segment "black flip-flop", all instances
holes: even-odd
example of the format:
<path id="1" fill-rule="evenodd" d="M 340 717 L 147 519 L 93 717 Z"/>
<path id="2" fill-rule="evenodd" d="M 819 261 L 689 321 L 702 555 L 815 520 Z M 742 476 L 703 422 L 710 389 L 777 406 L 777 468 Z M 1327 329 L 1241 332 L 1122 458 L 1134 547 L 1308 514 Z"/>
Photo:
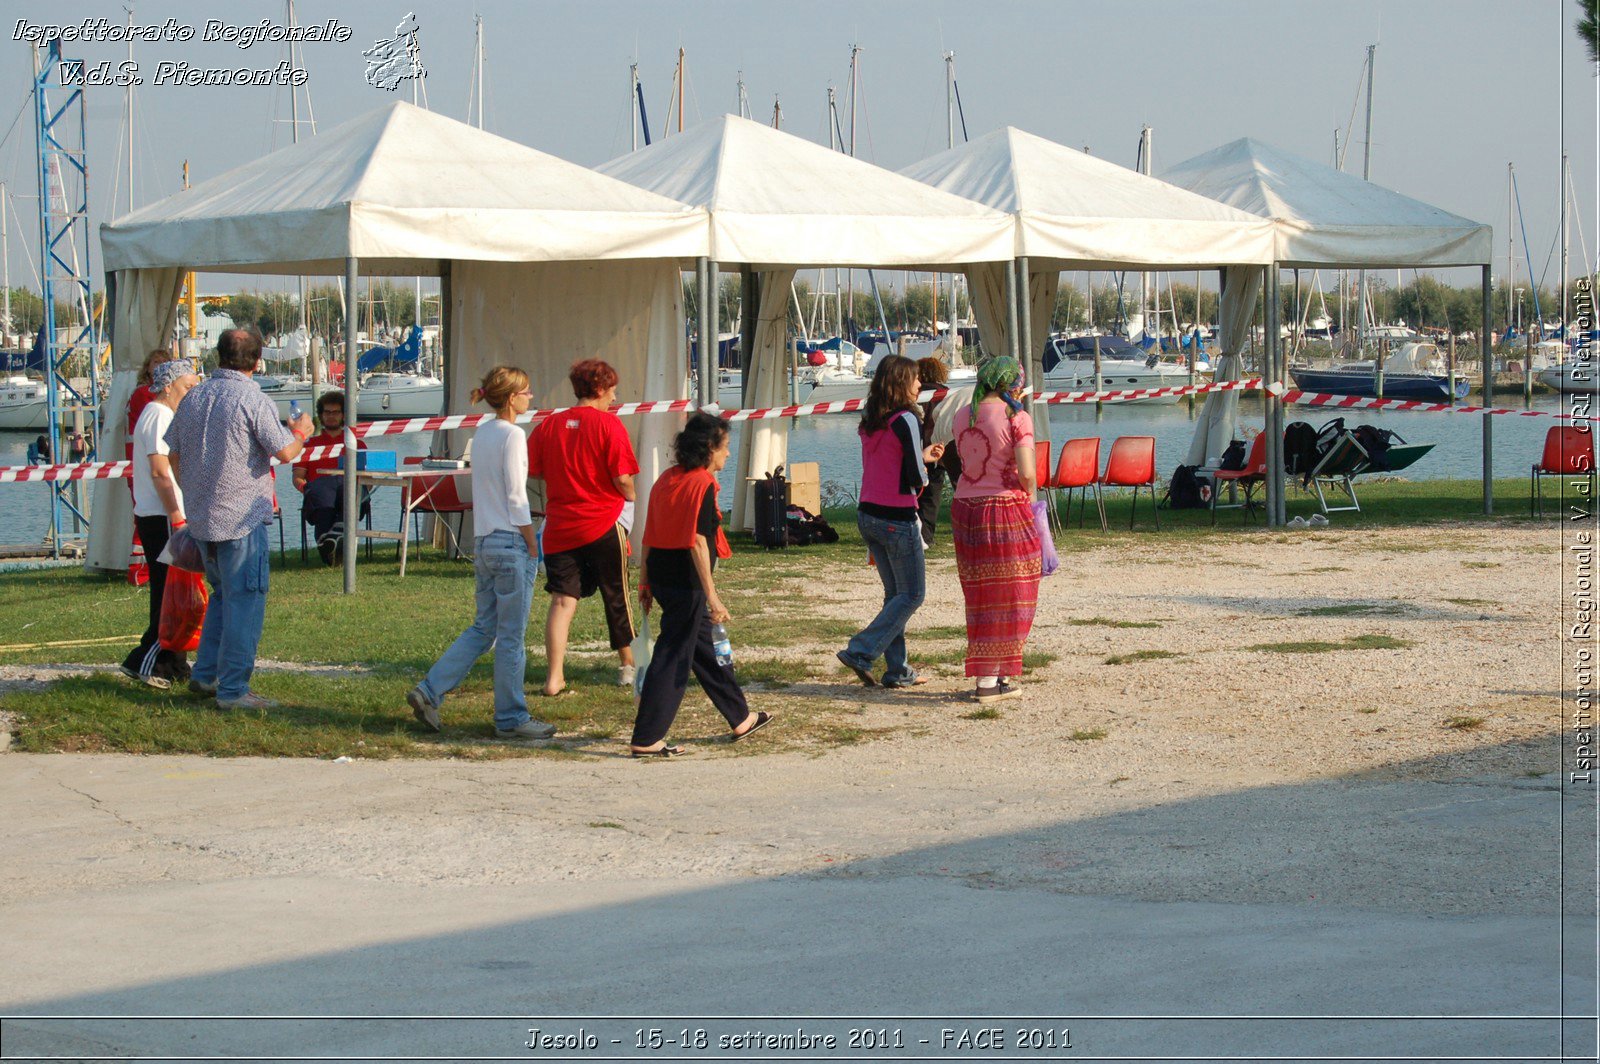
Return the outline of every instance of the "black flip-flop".
<path id="1" fill-rule="evenodd" d="M 866 667 L 858 665 L 849 659 L 844 651 L 836 653 L 836 658 L 852 672 L 856 675 L 862 684 L 866 686 L 876 686 L 876 680 Z"/>
<path id="2" fill-rule="evenodd" d="M 689 752 L 685 747 L 673 745 L 669 743 L 658 749 L 644 751 L 636 750 L 630 750 L 631 757 L 637 759 L 651 758 L 655 757 L 668 758 L 685 755 Z"/>
<path id="3" fill-rule="evenodd" d="M 755 723 L 743 733 L 737 733 L 733 734 L 730 741 L 736 743 L 741 741 L 767 725 L 774 719 L 774 715 L 761 710 L 757 715 Z"/>

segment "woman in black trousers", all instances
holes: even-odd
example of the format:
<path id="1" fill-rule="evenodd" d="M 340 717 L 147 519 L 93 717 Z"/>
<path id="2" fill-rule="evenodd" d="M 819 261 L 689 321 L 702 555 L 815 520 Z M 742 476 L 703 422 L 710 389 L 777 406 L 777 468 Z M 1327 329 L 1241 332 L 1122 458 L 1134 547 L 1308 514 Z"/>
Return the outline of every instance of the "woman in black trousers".
<path id="1" fill-rule="evenodd" d="M 656 601 L 663 607 L 659 633 L 643 683 L 631 745 L 632 757 L 677 756 L 686 750 L 667 741 L 666 735 L 680 708 L 691 670 L 732 730 L 732 741 L 738 742 L 771 721 L 771 713 L 750 711 L 731 664 L 718 663 L 711 635 L 712 625 L 726 622 L 730 615 L 717 594 L 713 578 L 715 559 L 732 555 L 720 523 L 715 474 L 723 468 L 729 453 L 729 427 L 719 418 L 697 412 L 674 440 L 675 465 L 664 472 L 652 488 L 641 552 L 639 598 L 646 613 Z"/>

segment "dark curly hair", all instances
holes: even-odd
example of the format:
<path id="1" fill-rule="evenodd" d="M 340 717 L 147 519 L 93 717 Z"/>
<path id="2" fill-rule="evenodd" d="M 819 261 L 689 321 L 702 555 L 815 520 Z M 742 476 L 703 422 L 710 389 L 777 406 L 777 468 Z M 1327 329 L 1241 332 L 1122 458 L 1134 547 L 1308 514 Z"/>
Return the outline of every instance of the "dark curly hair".
<path id="1" fill-rule="evenodd" d="M 691 416 L 673 441 L 675 463 L 685 469 L 700 469 L 709 467 L 711 453 L 720 446 L 729 434 L 728 424 L 720 418 L 703 412 L 697 412 Z"/>
<path id="2" fill-rule="evenodd" d="M 344 391 L 336 389 L 322 392 L 319 396 L 315 405 L 316 413 L 319 419 L 329 405 L 338 405 L 344 411 L 346 404 Z"/>
<path id="3" fill-rule="evenodd" d="M 576 398 L 580 400 L 595 398 L 618 383 L 619 378 L 614 368 L 601 359 L 586 359 L 574 363 L 569 370 L 569 379 Z"/>

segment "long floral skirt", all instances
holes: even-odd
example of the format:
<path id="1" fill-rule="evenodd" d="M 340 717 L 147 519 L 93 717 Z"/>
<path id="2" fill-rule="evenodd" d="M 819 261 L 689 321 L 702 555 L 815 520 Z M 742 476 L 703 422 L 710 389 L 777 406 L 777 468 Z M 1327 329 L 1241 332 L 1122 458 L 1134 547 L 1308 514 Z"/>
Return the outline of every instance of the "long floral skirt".
<path id="1" fill-rule="evenodd" d="M 959 575 L 964 595 L 968 644 L 965 674 L 970 677 L 1021 675 L 1023 650 L 1035 615 L 1041 572 L 1041 548 L 1030 503 L 1022 495 L 997 495 L 953 500 L 952 507 L 952 533 Z"/>

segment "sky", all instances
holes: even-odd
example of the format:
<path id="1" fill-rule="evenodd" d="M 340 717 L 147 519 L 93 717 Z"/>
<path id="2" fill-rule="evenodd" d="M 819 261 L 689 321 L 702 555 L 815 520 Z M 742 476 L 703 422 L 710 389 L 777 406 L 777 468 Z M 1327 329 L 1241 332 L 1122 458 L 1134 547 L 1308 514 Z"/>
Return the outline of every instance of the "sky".
<path id="1" fill-rule="evenodd" d="M 834 86 L 845 108 L 851 46 L 860 45 L 857 156 L 895 170 L 946 148 L 945 52 L 952 52 L 968 137 L 1009 124 L 1132 167 L 1142 125 L 1152 126 L 1154 171 L 1246 135 L 1318 161 L 1331 161 L 1335 130 L 1348 146 L 1346 170 L 1361 172 L 1365 97 L 1359 92 L 1367 45 L 1376 44 L 1371 180 L 1495 228 L 1497 278 L 1507 270 L 1508 163 L 1514 164 L 1535 276 L 1552 289 L 1558 280 L 1562 108 L 1577 209 L 1571 238 L 1573 274 L 1598 255 L 1600 82 L 1573 28 L 1576 0 L 1352 0 L 1314 4 L 1283 0 L 1068 0 L 727 2 L 636 0 L 298 2 L 301 25 L 336 19 L 351 32 L 348 42 L 303 45 L 310 110 L 320 131 L 411 92 L 408 82 L 394 94 L 366 84 L 363 52 L 414 10 L 431 109 L 466 119 L 476 12 L 485 26 L 485 126 L 492 132 L 584 165 L 596 165 L 630 150 L 629 66 L 637 62 L 655 138 L 665 131 L 678 48 L 687 54 L 684 125 L 737 109 L 741 73 L 754 117 L 769 122 L 776 99 L 787 131 L 826 144 L 827 89 Z M 272 68 L 288 56 L 285 44 L 202 41 L 208 19 L 236 26 L 287 21 L 283 0 L 131 0 L 136 23 L 191 26 L 193 41 L 136 45 L 134 57 L 146 82 L 135 90 L 133 203 L 138 207 L 178 191 L 185 158 L 195 182 L 248 162 L 290 142 L 290 89 L 283 87 L 214 87 L 153 83 L 162 60 L 208 67 Z M 0 172 L 10 197 L 10 277 L 16 286 L 36 287 L 27 259 L 38 260 L 30 45 L 17 37 L 19 24 L 73 24 L 95 16 L 124 24 L 126 2 L 7 0 L 0 25 Z M 127 211 L 122 88 L 87 90 L 93 222 Z M 64 54 L 90 62 L 127 59 L 125 43 L 68 43 Z M 1528 269 L 1519 233 L 1517 273 L 1525 284 Z M 1445 272 L 1451 284 L 1476 283 L 1476 274 Z"/>

